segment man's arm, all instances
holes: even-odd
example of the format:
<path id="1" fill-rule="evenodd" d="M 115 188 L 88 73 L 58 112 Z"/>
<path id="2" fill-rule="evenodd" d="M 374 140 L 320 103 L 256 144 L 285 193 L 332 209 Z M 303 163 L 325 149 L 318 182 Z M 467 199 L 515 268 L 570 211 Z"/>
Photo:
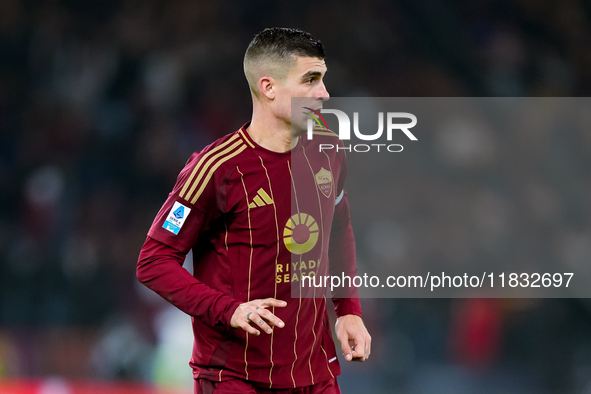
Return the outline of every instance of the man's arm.
<path id="1" fill-rule="evenodd" d="M 361 307 L 357 287 L 344 287 L 332 292 L 332 297 L 337 317 L 335 330 L 337 337 L 341 343 L 343 354 L 347 361 L 364 361 L 368 358 L 371 351 L 371 338 L 361 318 Z M 343 190 L 337 198 L 331 232 L 329 251 L 330 275 L 345 275 L 352 278 L 357 275 L 355 241 L 350 220 L 349 207 L 346 191 Z"/>
<path id="2" fill-rule="evenodd" d="M 193 277 L 182 265 L 184 261 L 185 254 L 152 238 L 148 237 L 142 247 L 137 265 L 137 277 L 139 281 L 184 312 L 201 320 L 207 324 L 213 326 L 231 327 L 231 318 L 240 302 L 227 295 L 213 289 Z"/>
<path id="3" fill-rule="evenodd" d="M 225 185 L 231 173 L 220 170 L 211 173 L 209 164 L 214 153 L 230 143 L 232 137 L 226 141 L 219 140 L 202 151 L 193 154 L 179 175 L 176 184 L 158 213 L 148 233 L 148 237 L 141 250 L 137 266 L 137 276 L 140 281 L 184 312 L 211 326 L 241 328 L 256 336 L 260 332 L 252 326 L 257 326 L 268 332 L 271 326 L 282 326 L 282 322 L 264 308 L 268 306 L 284 306 L 278 301 L 273 299 L 265 300 L 256 300 L 246 303 L 241 303 L 230 296 L 208 286 L 198 280 L 182 267 L 185 256 L 214 221 L 222 215 L 226 208 L 221 190 Z"/>
<path id="4" fill-rule="evenodd" d="M 272 306 L 277 307 L 284 307 L 286 302 L 273 299 L 256 300 L 246 303 L 241 303 L 233 298 L 206 285 L 194 277 L 182 267 L 186 254 L 149 237 L 147 237 L 139 255 L 137 267 L 137 276 L 138 280 L 182 311 L 212 326 L 222 326 L 226 328 L 241 328 L 254 335 L 259 335 L 260 331 L 250 325 L 255 324 L 269 334 L 272 326 L 284 327 L 284 323 L 265 308 Z"/>
<path id="5" fill-rule="evenodd" d="M 343 274 L 352 278 L 357 275 L 356 256 L 355 240 L 350 220 L 349 207 L 346 191 L 342 190 L 340 195 L 337 198 L 331 230 L 329 249 L 329 271 L 330 275 L 339 276 Z M 359 294 L 356 287 L 342 287 L 334 290 L 331 295 L 334 304 L 337 317 L 351 314 L 361 317 L 361 306 L 359 300 Z"/>

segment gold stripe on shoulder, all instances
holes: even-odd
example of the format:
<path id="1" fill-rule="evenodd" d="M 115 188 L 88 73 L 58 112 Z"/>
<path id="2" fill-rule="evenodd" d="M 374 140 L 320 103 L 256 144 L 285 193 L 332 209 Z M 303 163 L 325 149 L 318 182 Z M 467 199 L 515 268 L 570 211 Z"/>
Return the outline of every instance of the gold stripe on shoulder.
<path id="1" fill-rule="evenodd" d="M 184 198 L 188 200 L 195 190 L 200 183 L 201 180 L 206 173 L 209 167 L 218 159 L 239 146 L 244 145 L 241 140 L 237 140 L 236 142 L 227 148 L 219 152 L 214 155 L 203 165 L 191 187 Z"/>
<path id="2" fill-rule="evenodd" d="M 238 135 L 234 135 L 227 141 L 221 144 L 205 154 L 199 161 L 194 168 L 189 177 L 185 183 L 180 193 L 180 197 L 187 199 L 185 194 L 193 179 L 196 174 L 199 170 L 202 165 L 209 157 L 225 147 L 238 137 Z"/>
<path id="3" fill-rule="evenodd" d="M 249 140 L 245 135 L 242 130 L 243 129 L 239 129 L 239 131 L 246 143 L 252 148 L 256 147 L 249 141 Z"/>
<path id="4" fill-rule="evenodd" d="M 211 169 L 205 178 L 201 186 L 191 201 L 194 205 L 204 190 L 207 184 L 213 175 L 214 172 L 224 163 L 230 159 L 236 156 L 246 149 L 246 145 L 242 144 L 237 150 L 229 155 L 224 157 L 218 161 Z M 195 185 L 198 183 L 196 181 Z M 231 150 L 230 148 L 227 150 Z"/>
<path id="5" fill-rule="evenodd" d="M 313 131 L 313 134 L 316 135 L 330 136 L 334 137 L 338 137 L 339 136 L 335 133 L 330 131 L 324 131 L 326 132 L 320 131 Z"/>

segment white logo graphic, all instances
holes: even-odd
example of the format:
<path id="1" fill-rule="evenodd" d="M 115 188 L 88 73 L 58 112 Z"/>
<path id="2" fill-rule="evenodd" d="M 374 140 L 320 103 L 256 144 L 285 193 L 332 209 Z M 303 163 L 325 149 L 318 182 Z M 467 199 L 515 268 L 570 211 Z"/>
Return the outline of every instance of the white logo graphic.
<path id="1" fill-rule="evenodd" d="M 176 235 L 178 234 L 190 212 L 191 208 L 186 207 L 178 202 L 175 202 L 168 215 L 162 227 Z"/>
<path id="2" fill-rule="evenodd" d="M 392 141 L 394 132 L 399 131 L 403 132 L 406 137 L 413 141 L 417 141 L 416 137 L 409 129 L 413 128 L 417 123 L 417 118 L 413 113 L 401 112 L 381 112 L 378 113 L 378 131 L 372 134 L 363 134 L 359 129 L 359 112 L 353 112 L 353 131 L 355 136 L 359 139 L 365 141 L 375 141 L 381 138 L 386 128 L 386 137 L 387 141 Z M 303 107 L 311 112 L 304 112 L 312 118 L 307 121 L 307 137 L 310 141 L 313 137 L 315 127 L 315 123 L 319 125 L 321 129 L 326 128 L 326 123 L 322 114 L 333 114 L 337 117 L 338 125 L 338 135 L 340 140 L 346 141 L 351 139 L 351 122 L 349 117 L 345 112 L 335 109 L 326 109 L 314 110 L 307 107 Z M 361 152 L 368 152 L 376 149 L 379 153 L 381 147 L 383 151 L 394 152 L 402 152 L 403 146 L 399 144 L 385 144 L 375 143 L 373 144 L 355 144 L 341 147 L 331 144 L 319 144 L 319 151 L 334 149 Z M 400 119 L 410 121 L 406 123 L 398 123 Z M 325 124 L 323 125 L 320 120 Z"/>

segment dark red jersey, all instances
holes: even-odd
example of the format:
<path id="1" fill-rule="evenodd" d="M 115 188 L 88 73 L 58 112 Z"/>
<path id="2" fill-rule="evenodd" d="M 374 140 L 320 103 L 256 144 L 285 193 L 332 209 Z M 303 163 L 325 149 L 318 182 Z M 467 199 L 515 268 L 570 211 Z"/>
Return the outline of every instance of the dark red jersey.
<path id="1" fill-rule="evenodd" d="M 297 289 L 303 276 L 333 271 L 356 275 L 354 240 L 350 224 L 348 202 L 343 188 L 346 171 L 344 151 L 319 151 L 319 143 L 340 144 L 335 133 L 316 132 L 312 141 L 301 137 L 293 150 L 283 153 L 272 152 L 256 144 L 246 130 L 247 124 L 237 131 L 218 140 L 203 150 L 193 154 L 180 174 L 173 190 L 154 221 L 142 250 L 138 264 L 138 279 L 192 317 L 195 341 L 191 364 L 195 377 L 218 381 L 234 377 L 251 381 L 258 385 L 274 388 L 288 388 L 312 385 L 340 374 L 326 309 L 326 298 L 321 290 L 314 298 L 292 298 L 292 284 Z M 287 301 L 287 307 L 270 310 L 285 322 L 285 328 L 275 328 L 272 334 L 251 335 L 242 330 L 230 328 L 230 318 L 240 303 L 270 297 Z M 338 317 L 347 314 L 361 315 L 359 299 L 333 299 Z M 184 254 L 193 249 L 194 277 L 181 267 Z"/>

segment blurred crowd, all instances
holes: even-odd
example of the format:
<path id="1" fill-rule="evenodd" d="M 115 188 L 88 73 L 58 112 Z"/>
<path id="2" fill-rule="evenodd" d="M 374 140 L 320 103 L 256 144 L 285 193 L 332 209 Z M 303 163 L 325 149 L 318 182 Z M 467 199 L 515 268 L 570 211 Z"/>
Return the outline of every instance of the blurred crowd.
<path id="1" fill-rule="evenodd" d="M 250 94 L 242 70 L 242 56 L 253 35 L 267 26 L 302 27 L 325 44 L 329 71 L 324 82 L 332 96 L 589 96 L 591 88 L 591 3 L 583 0 L 397 0 L 272 2 L 164 0 L 1 0 L 0 15 L 0 378 L 54 374 L 69 377 L 166 381 L 179 370 L 169 365 L 163 342 L 176 349 L 187 345 L 175 342 L 176 332 L 161 322 L 178 322 L 180 332 L 190 321 L 171 314 L 166 303 L 137 283 L 134 264 L 149 227 L 190 153 L 248 122 L 251 112 Z M 513 216 L 525 211 L 530 225 L 542 227 L 542 236 L 515 239 L 534 251 L 542 243 L 560 258 L 591 262 L 591 181 L 591 134 L 584 130 L 563 139 L 551 133 L 541 136 L 516 133 L 514 141 L 494 133 L 467 151 L 440 140 L 429 159 L 400 179 L 408 185 L 394 191 L 399 215 L 381 223 L 356 222 L 360 261 L 369 261 L 386 252 L 373 249 L 370 235 L 392 234 L 391 252 L 399 259 L 467 259 L 488 250 L 493 258 L 503 258 L 498 248 L 515 231 Z M 373 364 L 346 368 L 343 380 L 351 389 L 369 384 L 375 394 L 390 388 L 433 393 L 448 386 L 460 393 L 476 384 L 512 392 L 591 392 L 591 356 L 590 305 L 579 300 L 431 300 L 364 300 L 366 321 L 377 349 Z M 422 253 L 403 241 L 418 223 L 433 230 L 433 240 Z M 531 160 L 520 173 L 487 147 L 510 142 L 515 159 Z M 499 187 L 473 191 L 472 207 L 447 204 L 481 178 Z M 181 375 L 190 379 L 188 366 L 183 361 Z M 515 194 L 520 204 L 511 205 Z M 517 188 L 526 177 L 530 182 Z"/>

